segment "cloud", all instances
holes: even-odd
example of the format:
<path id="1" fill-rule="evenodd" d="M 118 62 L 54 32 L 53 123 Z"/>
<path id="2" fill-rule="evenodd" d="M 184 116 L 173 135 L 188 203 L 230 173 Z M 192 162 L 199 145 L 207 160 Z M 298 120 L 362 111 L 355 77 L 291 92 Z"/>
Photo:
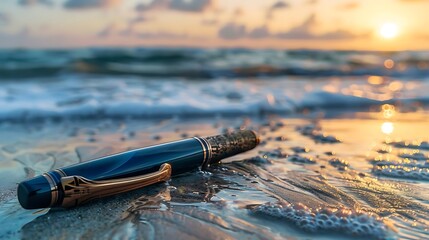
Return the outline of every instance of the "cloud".
<path id="1" fill-rule="evenodd" d="M 0 26 L 2 25 L 6 25 L 10 22 L 10 18 L 8 14 L 3 12 L 0 12 Z"/>
<path id="2" fill-rule="evenodd" d="M 207 9 L 212 6 L 212 1 L 210 0 L 170 0 L 170 8 L 175 10 L 193 12 L 201 12 Z"/>
<path id="3" fill-rule="evenodd" d="M 276 34 L 276 37 L 283 39 L 288 39 L 311 40 L 331 40 L 350 39 L 364 37 L 370 35 L 366 33 L 364 34 L 355 34 L 346 30 L 337 30 L 320 34 L 314 34 L 311 30 L 317 27 L 317 23 L 315 14 L 312 14 L 300 25 L 297 26 L 288 31 Z"/>
<path id="4" fill-rule="evenodd" d="M 135 10 L 139 12 L 159 10 L 171 10 L 187 12 L 202 12 L 210 8 L 214 5 L 213 0 L 154 0 L 148 4 L 142 3 L 136 4 Z"/>
<path id="5" fill-rule="evenodd" d="M 114 35 L 127 36 L 131 36 L 136 35 L 135 28 L 136 25 L 147 22 L 148 21 L 150 21 L 154 18 L 149 18 L 142 16 L 137 16 L 135 17 L 130 19 L 122 30 L 115 24 L 109 24 L 107 25 L 97 33 L 97 37 L 105 37 Z"/>
<path id="6" fill-rule="evenodd" d="M 257 39 L 270 37 L 270 35 L 271 35 L 267 26 L 262 26 L 257 28 L 256 28 L 250 31 L 249 30 L 248 37 L 250 38 Z"/>
<path id="7" fill-rule="evenodd" d="M 102 29 L 102 30 L 97 33 L 97 37 L 104 38 L 102 37 L 107 37 L 111 35 L 115 32 L 116 28 L 114 24 L 109 24 Z"/>
<path id="8" fill-rule="evenodd" d="M 272 10 L 283 9 L 291 7 L 289 6 L 291 5 L 283 1 L 279 1 L 275 3 L 269 8 Z"/>
<path id="9" fill-rule="evenodd" d="M 189 38 L 190 36 L 189 35 L 184 33 L 182 34 L 175 33 L 162 31 L 154 32 L 139 32 L 134 29 L 134 24 L 133 26 L 130 22 L 124 29 L 120 30 L 116 24 L 110 23 L 112 24 L 108 24 L 97 33 L 96 36 L 100 38 L 104 38 L 114 36 L 131 37 L 135 38 L 148 39 L 180 39 Z"/>
<path id="10" fill-rule="evenodd" d="M 290 4 L 283 1 L 278 1 L 276 2 L 268 8 L 267 13 L 267 19 L 269 19 L 271 18 L 273 13 L 276 11 L 284 9 L 290 8 Z"/>
<path id="11" fill-rule="evenodd" d="M 153 20 L 153 18 L 149 18 L 142 16 L 137 16 L 129 20 L 127 25 L 126 28 L 118 32 L 120 34 L 118 35 L 126 36 L 130 36 L 135 35 L 135 31 L 134 30 L 136 25 L 148 22 L 149 21 Z"/>
<path id="12" fill-rule="evenodd" d="M 312 36 L 316 39 L 327 40 L 333 40 L 352 39 L 366 37 L 367 37 L 371 34 L 367 33 L 359 34 L 354 34 L 348 31 L 344 30 L 336 30 L 334 31 L 328 32 L 320 35 L 316 35 Z"/>
<path id="13" fill-rule="evenodd" d="M 355 9 L 359 7 L 359 3 L 355 2 L 347 2 L 349 3 L 344 3 L 337 6 L 338 9 L 343 10 L 351 10 Z"/>
<path id="14" fill-rule="evenodd" d="M 136 36 L 143 39 L 170 39 L 189 38 L 189 35 L 185 33 L 181 34 L 174 33 L 168 32 L 142 32 L 140 33 L 136 33 Z"/>
<path id="15" fill-rule="evenodd" d="M 247 35 L 246 27 L 243 25 L 230 22 L 221 27 L 218 32 L 218 36 L 223 39 L 228 39 L 230 40 L 242 38 L 246 37 Z"/>
<path id="16" fill-rule="evenodd" d="M 140 3 L 135 6 L 135 11 L 139 12 L 143 12 L 147 11 L 164 9 L 168 8 L 168 5 L 169 1 L 167 0 L 153 0 L 153 1 L 147 4 L 145 3 Z"/>
<path id="17" fill-rule="evenodd" d="M 327 32 L 320 34 L 314 34 L 311 30 L 317 27 L 317 23 L 315 14 L 312 14 L 301 24 L 287 31 L 274 33 L 270 32 L 267 26 L 261 26 L 253 29 L 247 30 L 245 25 L 237 24 L 232 22 L 228 23 L 219 29 L 218 36 L 223 39 L 229 40 L 233 40 L 243 38 L 256 39 L 273 38 L 282 39 L 305 40 L 331 40 L 350 39 L 364 37 L 369 36 L 369 33 L 361 34 L 355 34 L 348 31 L 339 29 L 334 31 Z"/>
<path id="18" fill-rule="evenodd" d="M 122 2 L 122 0 L 68 0 L 63 4 L 64 8 L 69 9 L 83 9 L 100 8 L 104 8 L 116 6 Z"/>
<path id="19" fill-rule="evenodd" d="M 52 6 L 53 4 L 54 3 L 50 0 L 18 0 L 18 4 L 22 6 L 32 6 L 37 5 L 41 4 L 39 5 Z"/>
<path id="20" fill-rule="evenodd" d="M 311 29 L 317 25 L 316 18 L 315 14 L 311 14 L 301 25 L 295 27 L 290 30 L 286 32 L 282 32 L 275 35 L 279 38 L 298 39 L 305 39 L 313 37 L 313 34 L 311 33 Z"/>

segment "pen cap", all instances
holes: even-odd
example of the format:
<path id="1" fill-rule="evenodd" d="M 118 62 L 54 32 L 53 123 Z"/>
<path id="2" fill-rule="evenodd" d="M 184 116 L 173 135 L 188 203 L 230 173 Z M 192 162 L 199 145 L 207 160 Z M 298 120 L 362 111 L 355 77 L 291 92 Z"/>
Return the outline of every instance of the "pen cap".
<path id="1" fill-rule="evenodd" d="M 248 130 L 244 130 L 226 134 L 214 136 L 204 138 L 209 144 L 210 152 L 211 156 L 208 164 L 216 163 L 223 159 L 255 148 L 260 142 L 258 135 L 254 131 Z"/>
<path id="2" fill-rule="evenodd" d="M 50 207 L 51 203 L 52 195 L 51 190 L 51 186 L 47 179 L 42 175 L 19 183 L 17 191 L 18 199 L 22 207 L 26 209 L 30 209 L 45 208 Z"/>

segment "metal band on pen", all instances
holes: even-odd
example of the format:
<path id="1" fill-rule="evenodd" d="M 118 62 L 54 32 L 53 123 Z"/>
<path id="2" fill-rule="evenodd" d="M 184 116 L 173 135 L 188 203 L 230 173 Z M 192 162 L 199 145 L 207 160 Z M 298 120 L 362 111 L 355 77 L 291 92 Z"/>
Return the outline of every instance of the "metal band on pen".
<path id="1" fill-rule="evenodd" d="M 199 138 L 200 140 L 204 142 L 204 143 L 207 147 L 208 156 L 206 160 L 204 161 L 202 165 L 202 169 L 203 169 L 207 168 L 209 164 L 211 159 L 212 159 L 212 148 L 209 142 L 204 138 Z"/>
<path id="2" fill-rule="evenodd" d="M 50 206 L 53 206 L 58 200 L 58 188 L 54 181 L 52 177 L 49 173 L 44 173 L 43 175 L 47 180 L 50 186 L 51 190 L 51 201 Z"/>
<path id="3" fill-rule="evenodd" d="M 61 177 L 66 177 L 67 175 L 63 170 L 58 168 L 58 169 L 53 170 L 58 173 Z"/>
<path id="4" fill-rule="evenodd" d="M 206 140 L 208 139 L 202 138 L 201 138 L 205 143 L 206 144 L 208 148 L 208 152 L 209 156 L 208 155 L 208 160 L 209 162 L 212 158 L 212 148 L 211 144 Z"/>
<path id="5" fill-rule="evenodd" d="M 212 148 L 209 142 L 204 138 L 199 137 L 195 137 L 196 140 L 198 140 L 202 147 L 204 152 L 204 159 L 202 164 L 201 167 L 203 169 L 207 168 L 209 164 L 211 159 L 212 159 Z"/>
<path id="6" fill-rule="evenodd" d="M 194 137 L 194 139 L 196 139 L 200 144 L 203 150 L 203 161 L 202 166 L 206 165 L 205 164 L 208 160 L 209 153 L 208 152 L 206 146 L 202 141 L 202 139 L 198 137 Z"/>

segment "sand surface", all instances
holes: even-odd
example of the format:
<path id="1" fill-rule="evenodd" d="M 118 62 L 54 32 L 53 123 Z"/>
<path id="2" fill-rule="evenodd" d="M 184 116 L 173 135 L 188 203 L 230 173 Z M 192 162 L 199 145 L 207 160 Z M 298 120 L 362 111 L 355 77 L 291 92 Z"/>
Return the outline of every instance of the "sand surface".
<path id="1" fill-rule="evenodd" d="M 148 120 L 142 119 L 115 119 L 44 121 L 14 123 L 0 122 L 0 176 L 2 176 L 0 202 L 0 239 L 14 238 L 31 239 L 49 238 L 54 239 L 121 239 L 125 238 L 164 239 L 282 239 L 287 238 L 352 239 L 394 239 L 398 238 L 419 239 L 428 238 L 429 186 L 427 140 L 427 112 L 396 113 L 394 117 L 388 116 L 383 108 L 379 111 L 362 113 L 346 113 L 299 115 L 286 117 L 278 116 L 224 118 L 220 117 L 187 119 L 173 118 Z M 198 170 L 174 178 L 169 181 L 132 192 L 94 201 L 84 206 L 67 210 L 57 209 L 33 211 L 21 209 L 16 197 L 16 184 L 23 180 L 53 169 L 121 151 L 194 136 L 208 136 L 240 128 L 255 129 L 260 133 L 262 142 L 256 149 L 228 159 L 204 172 Z"/>

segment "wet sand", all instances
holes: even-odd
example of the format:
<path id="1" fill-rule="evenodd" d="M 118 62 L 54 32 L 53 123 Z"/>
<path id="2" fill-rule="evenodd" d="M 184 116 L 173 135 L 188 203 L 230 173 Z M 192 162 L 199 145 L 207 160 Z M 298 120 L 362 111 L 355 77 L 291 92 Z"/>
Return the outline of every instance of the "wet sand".
<path id="1" fill-rule="evenodd" d="M 232 238 L 261 239 L 307 238 L 332 239 L 421 239 L 429 237 L 428 230 L 429 196 L 427 152 L 427 118 L 429 114 L 425 112 L 402 113 L 396 112 L 394 117 L 389 115 L 385 108 L 376 112 L 297 115 L 292 117 L 277 116 L 226 118 L 221 117 L 189 119 L 178 118 L 153 120 L 137 119 L 71 120 L 12 123 L 0 122 L 0 174 L 2 176 L 0 202 L 1 239 L 13 238 L 32 239 L 42 238 L 69 239 L 83 238 L 100 239 L 111 238 L 178 239 L 228 239 Z M 67 210 L 59 209 L 34 211 L 21 209 L 16 197 L 16 183 L 23 180 L 53 169 L 121 151 L 188 137 L 212 135 L 241 128 L 254 129 L 260 133 L 262 142 L 256 149 L 223 161 L 220 165 L 213 166 L 206 172 L 196 171 L 176 177 L 169 181 L 132 192 L 94 201 L 81 207 Z"/>

